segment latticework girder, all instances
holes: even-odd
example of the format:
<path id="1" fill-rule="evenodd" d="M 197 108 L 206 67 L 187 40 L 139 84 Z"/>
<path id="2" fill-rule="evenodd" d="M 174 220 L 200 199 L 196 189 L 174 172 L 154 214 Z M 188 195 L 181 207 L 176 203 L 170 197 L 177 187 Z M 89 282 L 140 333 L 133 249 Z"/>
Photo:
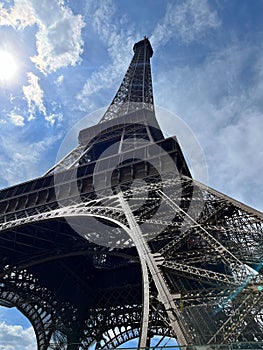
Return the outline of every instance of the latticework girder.
<path id="1" fill-rule="evenodd" d="M 173 337 L 183 346 L 196 346 L 217 343 L 217 349 L 224 349 L 225 343 L 263 342 L 263 214 L 192 179 L 176 137 L 164 138 L 154 114 L 150 62 L 152 49 L 147 37 L 134 46 L 135 53 L 126 75 L 112 102 L 99 124 L 81 131 L 79 135 L 79 145 L 42 177 L 1 191 L 0 196 L 0 304 L 11 307 L 15 306 L 28 317 L 35 329 L 39 350 L 56 349 L 88 349 L 92 344 L 97 349 L 110 349 L 138 337 L 140 347 L 149 347 L 151 338 L 155 335 Z"/>
<path id="2" fill-rule="evenodd" d="M 120 116 L 128 114 L 139 108 L 140 109 L 145 108 L 153 111 L 153 96 L 151 72 L 150 59 L 153 53 L 151 45 L 148 39 L 144 37 L 144 41 L 134 44 L 134 55 L 123 80 L 112 102 L 99 123 L 107 121 Z"/>
<path id="3" fill-rule="evenodd" d="M 160 183 L 150 183 L 133 189 L 132 198 L 130 189 L 123 191 L 124 201 L 128 201 L 131 212 L 142 233 L 142 238 L 147 241 L 150 255 L 158 268 L 155 272 L 166 284 L 169 292 L 174 299 L 174 306 L 190 326 L 193 335 L 198 334 L 190 342 L 209 342 L 246 341 L 250 331 L 249 322 L 258 324 L 257 337 L 261 330 L 262 324 L 255 321 L 261 315 L 263 306 L 260 288 L 263 281 L 260 271 L 263 248 L 258 243 L 263 231 L 262 216 L 247 207 L 243 213 L 233 200 L 231 204 L 231 216 L 229 215 L 230 199 L 224 200 L 224 196 L 198 184 L 189 178 L 184 180 L 188 188 L 190 183 L 198 188 L 198 201 L 202 197 L 204 201 L 203 209 L 198 218 L 191 219 L 186 215 L 190 204 L 185 201 L 185 207 L 178 208 L 170 203 L 164 208 L 156 219 L 152 216 L 148 219 L 152 209 L 150 204 L 158 199 L 166 200 L 160 189 Z M 25 210 L 23 216 L 17 219 L 1 224 L 2 240 L 6 231 L 19 232 L 19 227 L 23 227 L 44 221 L 59 220 L 65 217 L 80 217 L 104 219 L 115 224 L 107 231 L 114 235 L 117 226 L 122 230 L 127 231 L 120 241 L 118 236 L 120 248 L 127 243 L 132 244 L 129 235 L 130 225 L 127 219 L 127 208 L 119 199 L 117 195 L 84 202 L 61 208 L 51 210 L 49 206 L 43 212 L 36 214 Z M 167 193 L 173 193 L 169 200 L 175 201 L 175 195 L 179 179 L 172 178 L 167 175 L 167 181 L 163 180 L 161 187 Z M 105 261 L 100 263 L 102 269 L 107 268 L 107 260 L 114 251 L 105 248 L 99 255 L 103 254 Z M 17 265 L 16 269 L 28 268 L 37 262 L 37 258 L 27 262 L 21 258 L 21 266 Z M 156 281 L 150 279 L 155 288 L 149 287 L 149 301 L 155 295 Z M 114 338 L 127 339 L 126 331 L 116 331 Z M 13 272 L 13 266 L 6 266 L 3 276 Z M 85 236 L 96 244 L 96 237 L 92 237 L 92 231 Z M 138 315 L 135 329 L 139 330 L 141 320 Z M 171 222 L 171 231 L 167 226 L 171 217 L 171 212 L 175 220 Z M 40 261 L 48 261 L 49 257 L 40 255 Z M 116 239 L 116 255 L 121 254 Z M 133 336 L 133 327 L 129 323 L 130 329 L 129 334 Z M 101 333 L 111 332 L 110 326 Z M 117 340 L 107 340 L 113 344 L 117 345 Z M 134 263 L 139 264 L 138 258 L 133 257 Z M 169 326 L 169 317 L 165 316 L 165 321 Z M 139 206 L 142 210 L 137 211 L 140 200 L 143 205 Z M 203 326 L 197 328 L 197 322 L 201 322 Z M 162 318 L 165 313 L 165 309 L 161 308 Z M 159 300 L 165 306 L 164 300 L 161 296 Z M 95 251 L 91 250 L 89 254 L 95 255 Z M 146 231 L 151 227 L 151 235 Z M 171 330 L 174 337 L 179 336 Z M 209 223 L 205 218 L 206 214 L 209 218 Z M 237 250 L 236 240 L 240 244 Z M 243 240 L 239 238 L 242 231 Z M 236 328 L 232 325 L 235 319 Z M 145 205 L 145 201 L 149 202 L 149 206 Z M 251 256 L 254 257 L 251 265 Z M 103 297 L 107 299 L 108 293 Z M 35 234 L 33 229 L 31 236 Z M 123 338 L 120 334 L 126 334 Z M 125 298 L 130 299 L 127 294 Z M 113 265 L 109 266 L 112 270 Z"/>

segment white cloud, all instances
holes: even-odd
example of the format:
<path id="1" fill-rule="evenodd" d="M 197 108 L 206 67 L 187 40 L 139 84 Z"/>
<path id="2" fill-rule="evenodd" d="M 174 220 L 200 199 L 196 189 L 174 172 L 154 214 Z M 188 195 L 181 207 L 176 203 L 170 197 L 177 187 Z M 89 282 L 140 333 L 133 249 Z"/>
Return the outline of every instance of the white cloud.
<path id="1" fill-rule="evenodd" d="M 30 121 L 36 118 L 36 112 L 38 111 L 43 114 L 45 119 L 53 126 L 56 120 L 61 121 L 62 119 L 62 114 L 56 114 L 54 113 L 48 114 L 45 106 L 43 101 L 44 93 L 39 84 L 39 79 L 36 75 L 31 72 L 27 73 L 28 82 L 29 84 L 22 87 L 23 92 L 28 104 L 28 110 L 29 114 L 28 119 Z M 20 123 L 19 125 L 22 126 L 22 122 L 21 117 L 19 119 L 17 115 L 10 114 L 12 121 L 16 126 L 15 122 Z"/>
<path id="2" fill-rule="evenodd" d="M 80 56 L 83 50 L 83 42 L 81 36 L 81 31 L 84 26 L 83 18 L 79 15 L 74 15 L 70 9 L 64 5 L 63 1 L 49 0 L 44 0 L 40 2 L 37 0 L 15 0 L 13 7 L 8 11 L 0 4 L 0 25 L 9 25 L 19 30 L 23 30 L 27 26 L 37 25 L 38 29 L 36 36 L 37 55 L 31 58 L 40 71 L 44 73 L 49 73 L 63 67 L 77 64 L 80 60 Z"/>
<path id="3" fill-rule="evenodd" d="M 30 140 L 24 140 L 26 141 L 18 140 L 13 137 L 0 139 L 0 146 L 2 151 L 0 157 L 0 161 L 1 165 L 0 170 L 0 178 L 2 181 L 1 187 L 4 181 L 7 186 L 13 185 L 42 175 L 45 172 L 54 164 L 48 164 L 47 155 L 50 151 L 55 143 L 61 138 L 61 133 L 44 138 L 37 142 L 30 142 Z M 40 162 L 41 159 L 45 161 Z"/>
<path id="4" fill-rule="evenodd" d="M 46 115 L 46 109 L 43 103 L 43 99 L 44 93 L 43 91 L 39 85 L 39 79 L 36 75 L 31 72 L 30 71 L 27 75 L 28 80 L 29 84 L 23 86 L 23 92 L 28 104 L 29 116 L 29 120 L 35 119 L 35 113 L 36 109 L 37 109 L 45 115 Z"/>
<path id="5" fill-rule="evenodd" d="M 233 40 L 228 46 L 209 53 L 204 61 L 194 66 L 190 66 L 187 60 L 185 65 L 175 66 L 171 65 L 156 78 L 155 83 L 158 87 L 155 91 L 155 99 L 156 103 L 172 111 L 181 117 L 192 129 L 204 149 L 209 169 L 209 183 L 212 187 L 262 210 L 262 199 L 260 194 L 263 190 L 262 182 L 259 174 L 263 173 L 263 145 L 261 133 L 263 126 L 262 104 L 263 86 L 262 81 L 263 67 L 261 55 L 262 48 Z"/>
<path id="6" fill-rule="evenodd" d="M 116 16 L 116 8 L 112 0 L 106 0 L 98 2 L 87 2 L 87 11 L 92 22 L 93 29 L 97 33 L 99 37 L 106 46 L 109 55 L 111 59 L 111 63 L 106 66 L 99 67 L 99 69 L 92 74 L 84 85 L 82 91 L 76 96 L 80 104 L 79 109 L 83 104 L 83 108 L 99 108 L 94 103 L 90 97 L 104 88 L 116 88 L 121 81 L 129 64 L 132 57 L 132 52 L 130 56 L 126 53 L 130 53 L 136 38 L 141 38 L 126 21 L 125 16 Z"/>
<path id="7" fill-rule="evenodd" d="M 87 107 L 94 109 L 97 107 L 91 97 L 98 93 L 101 89 L 105 88 L 110 87 L 116 88 L 120 82 L 121 77 L 123 74 L 123 70 L 118 67 L 119 66 L 113 67 L 111 64 L 100 71 L 94 72 L 84 85 L 80 93 L 76 97 L 84 108 L 85 111 Z"/>
<path id="8" fill-rule="evenodd" d="M 21 126 L 20 127 L 25 125 L 24 121 L 24 117 L 20 115 L 13 112 L 11 112 L 9 116 L 10 117 L 13 124 L 17 126 Z"/>
<path id="9" fill-rule="evenodd" d="M 62 85 L 64 80 L 64 76 L 62 75 L 60 75 L 55 82 L 58 86 Z"/>
<path id="10" fill-rule="evenodd" d="M 93 18 L 92 24 L 96 32 L 98 33 L 99 37 L 105 40 L 109 39 L 111 35 L 111 31 L 114 30 L 113 18 L 116 11 L 115 7 L 112 1 L 113 0 L 105 0 L 101 1 L 95 5 L 90 3 L 89 5 L 88 11 L 93 11 L 92 16 L 92 20 Z M 111 43 L 108 44 L 111 45 Z"/>
<path id="11" fill-rule="evenodd" d="M 219 178 L 227 192 L 241 201 L 248 201 L 258 206 L 262 204 L 262 200 L 258 196 L 257 191 L 262 192 L 263 188 L 261 178 L 257 175 L 262 173 L 263 169 L 263 145 L 262 141 L 263 119 L 262 114 L 257 113 L 247 110 L 240 115 L 236 123 L 225 126 L 214 139 L 218 147 L 214 147 L 213 153 L 213 157 L 219 165 L 213 170 L 213 175 Z"/>
<path id="12" fill-rule="evenodd" d="M 22 326 L 18 325 L 9 325 L 4 322 L 0 322 L 0 350 L 29 350 L 36 349 L 37 345 L 36 344 L 36 339 L 34 331 L 32 327 L 25 329 Z"/>
<path id="13" fill-rule="evenodd" d="M 5 7 L 4 9 L 3 3 L 0 3 L 0 25 L 3 26 L 11 26 L 19 30 L 23 30 L 25 27 L 29 26 L 34 25 L 36 21 L 35 16 L 34 10 L 32 7 L 30 2 L 26 0 L 21 0 L 19 1 L 15 1 L 15 6 L 10 9 L 9 12 Z"/>
<path id="14" fill-rule="evenodd" d="M 159 22 L 154 31 L 150 39 L 155 50 L 157 49 L 159 45 L 165 45 L 172 37 L 179 39 L 183 42 L 188 43 L 202 36 L 207 29 L 216 28 L 221 25 L 216 12 L 211 10 L 207 0 L 187 0 L 178 4 L 170 3 L 168 4 L 165 16 L 162 21 Z"/>
<path id="15" fill-rule="evenodd" d="M 46 0 L 40 2 L 35 0 L 33 2 L 37 15 L 37 21 L 40 29 L 36 35 L 37 41 L 37 47 L 38 55 L 33 57 L 32 60 L 42 72 L 51 72 L 56 70 L 59 68 L 71 65 L 73 66 L 80 61 L 80 56 L 83 50 L 83 42 L 81 38 L 81 31 L 84 26 L 84 23 L 80 15 L 74 15 L 70 9 L 60 5 L 55 1 Z"/>
<path id="16" fill-rule="evenodd" d="M 45 120 L 47 120 L 50 124 L 51 125 L 53 126 L 55 124 L 56 120 L 59 121 L 61 121 L 63 119 L 63 115 L 61 114 L 57 114 L 51 113 L 53 114 L 45 115 Z"/>

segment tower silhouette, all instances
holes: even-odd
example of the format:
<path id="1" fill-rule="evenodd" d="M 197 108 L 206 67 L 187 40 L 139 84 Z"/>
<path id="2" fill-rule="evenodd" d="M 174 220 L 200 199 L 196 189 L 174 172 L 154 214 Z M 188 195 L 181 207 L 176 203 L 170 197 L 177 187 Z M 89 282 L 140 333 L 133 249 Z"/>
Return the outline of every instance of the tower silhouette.
<path id="1" fill-rule="evenodd" d="M 98 124 L 80 131 L 78 145 L 42 177 L 0 191 L 0 263 L 0 304 L 9 307 L 17 307 L 29 320 L 34 328 L 39 350 L 54 349 L 87 349 L 93 344 L 98 350 L 115 348 L 129 340 L 139 338 L 139 347 L 149 347 L 154 336 L 159 335 L 158 340 L 175 338 L 181 346 L 197 349 L 200 344 L 210 349 L 225 349 L 224 344 L 231 344 L 233 349 L 247 346 L 260 349 L 263 343 L 263 281 L 262 276 L 263 236 L 262 213 L 206 186 L 193 179 L 176 137 L 165 138 L 155 118 L 150 63 L 153 50 L 147 37 L 134 45 L 134 56 L 114 99 Z"/>

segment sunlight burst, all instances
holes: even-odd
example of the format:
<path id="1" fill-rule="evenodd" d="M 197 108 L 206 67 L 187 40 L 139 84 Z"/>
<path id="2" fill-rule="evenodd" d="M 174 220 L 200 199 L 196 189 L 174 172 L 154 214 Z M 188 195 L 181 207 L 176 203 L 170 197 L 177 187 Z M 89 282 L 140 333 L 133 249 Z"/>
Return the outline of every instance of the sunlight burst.
<path id="1" fill-rule="evenodd" d="M 6 51 L 0 50 L 0 82 L 7 82 L 11 80 L 14 76 L 17 70 L 17 65 L 13 56 L 13 55 Z"/>

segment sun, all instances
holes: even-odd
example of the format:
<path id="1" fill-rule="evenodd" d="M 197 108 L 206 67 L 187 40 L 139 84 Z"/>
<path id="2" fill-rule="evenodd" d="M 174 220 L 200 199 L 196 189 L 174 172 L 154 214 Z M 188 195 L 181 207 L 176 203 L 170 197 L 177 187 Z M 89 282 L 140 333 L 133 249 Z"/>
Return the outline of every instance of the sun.
<path id="1" fill-rule="evenodd" d="M 7 51 L 1 50 L 0 51 L 0 82 L 5 83 L 6 81 L 6 83 L 12 80 L 14 77 L 17 70 L 17 64 L 15 60 L 13 55 Z"/>

